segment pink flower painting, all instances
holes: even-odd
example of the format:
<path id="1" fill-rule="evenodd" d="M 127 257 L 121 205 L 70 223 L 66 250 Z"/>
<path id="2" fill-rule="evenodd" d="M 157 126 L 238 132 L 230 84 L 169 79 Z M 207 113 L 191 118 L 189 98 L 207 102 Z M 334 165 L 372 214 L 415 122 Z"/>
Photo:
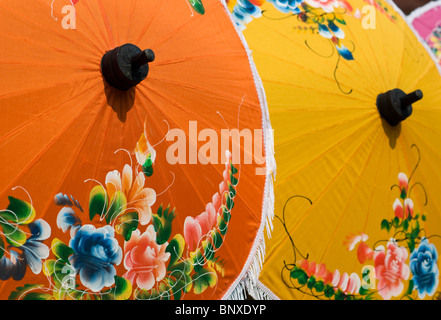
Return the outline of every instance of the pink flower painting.
<path id="1" fill-rule="evenodd" d="M 128 270 L 123 277 L 129 280 L 134 286 L 135 282 L 137 286 L 142 289 L 149 290 L 154 286 L 156 282 L 160 281 L 166 276 L 166 263 L 170 257 L 170 253 L 164 251 L 168 244 L 158 245 L 156 242 L 156 234 L 153 225 L 149 225 L 145 232 L 141 235 L 139 230 L 134 231 L 130 240 L 125 242 L 124 249 L 125 254 L 124 263 L 125 268 Z"/>
<path id="2" fill-rule="evenodd" d="M 377 287 L 379 293 L 383 299 L 388 300 L 401 294 L 404 288 L 403 280 L 407 280 L 409 278 L 410 272 L 409 266 L 405 263 L 408 257 L 408 251 L 403 247 L 398 246 L 395 241 L 388 241 L 386 249 L 382 246 L 377 247 L 374 254 L 375 272 L 378 283 Z"/>

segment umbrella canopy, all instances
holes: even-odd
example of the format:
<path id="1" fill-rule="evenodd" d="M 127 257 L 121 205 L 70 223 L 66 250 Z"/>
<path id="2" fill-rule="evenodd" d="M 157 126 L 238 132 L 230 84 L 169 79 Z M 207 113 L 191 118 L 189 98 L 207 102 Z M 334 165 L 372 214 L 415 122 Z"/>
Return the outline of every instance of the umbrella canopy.
<path id="1" fill-rule="evenodd" d="M 285 299 L 351 299 L 432 298 L 437 296 L 439 272 L 438 251 L 441 245 L 441 206 L 438 195 L 441 185 L 439 171 L 441 143 L 441 130 L 438 124 L 441 119 L 440 73 L 431 57 L 408 26 L 397 8 L 386 1 L 336 0 L 323 1 L 307 0 L 272 1 L 238 0 L 229 2 L 229 7 L 238 25 L 242 28 L 264 85 L 274 134 L 277 177 L 275 184 L 275 218 L 273 236 L 267 243 L 267 251 L 257 290 L 249 289 L 254 296 Z"/>
<path id="2" fill-rule="evenodd" d="M 437 63 L 441 65 L 441 1 L 432 1 L 423 6 L 416 9 L 408 16 L 408 21 L 413 27 L 416 32 L 423 40 L 429 47 L 435 56 Z"/>
<path id="3" fill-rule="evenodd" d="M 269 126 L 260 83 L 242 39 L 223 4 L 216 0 L 194 1 L 130 1 L 109 0 L 65 1 L 61 0 L 9 1 L 0 0 L 0 38 L 2 49 L 0 55 L 0 108 L 2 115 L 0 122 L 0 248 L 0 297 L 14 299 L 215 299 L 231 297 L 242 291 L 240 284 L 249 276 L 261 253 L 262 234 L 271 205 L 270 161 L 271 140 L 266 130 Z"/>

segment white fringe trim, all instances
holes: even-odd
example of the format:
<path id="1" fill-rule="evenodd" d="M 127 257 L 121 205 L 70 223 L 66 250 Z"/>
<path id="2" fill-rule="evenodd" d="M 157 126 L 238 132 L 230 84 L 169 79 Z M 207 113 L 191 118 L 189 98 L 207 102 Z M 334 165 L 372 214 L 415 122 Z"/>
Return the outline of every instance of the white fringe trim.
<path id="1" fill-rule="evenodd" d="M 252 291 L 249 291 L 250 294 L 254 299 L 259 300 L 280 300 L 280 298 L 275 295 L 272 291 L 265 286 L 262 282 L 258 281 L 256 284 L 256 290 Z"/>
<path id="2" fill-rule="evenodd" d="M 241 273 L 222 298 L 222 299 L 243 300 L 247 298 L 247 292 L 254 297 L 259 297 L 270 296 L 265 290 L 259 291 L 258 280 L 263 265 L 265 254 L 265 245 L 264 228 L 269 239 L 273 229 L 274 209 L 274 200 L 275 202 L 273 182 L 276 174 L 276 164 L 274 154 L 274 136 L 270 121 L 266 97 L 261 79 L 258 73 L 252 57 L 252 53 L 243 35 L 234 22 L 226 4 L 225 0 L 221 1 L 247 52 L 250 65 L 252 70 L 257 92 L 262 110 L 262 126 L 264 133 L 264 138 L 266 161 L 266 179 L 263 199 L 261 223 L 249 256 Z"/>

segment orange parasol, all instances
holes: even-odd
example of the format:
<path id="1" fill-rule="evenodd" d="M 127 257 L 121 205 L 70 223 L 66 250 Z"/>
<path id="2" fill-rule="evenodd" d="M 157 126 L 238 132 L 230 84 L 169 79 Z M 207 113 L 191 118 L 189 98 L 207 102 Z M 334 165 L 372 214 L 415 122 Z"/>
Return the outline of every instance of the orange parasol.
<path id="1" fill-rule="evenodd" d="M 0 74 L 0 111 L 0 232 L 0 299 L 211 299 L 238 297 L 242 292 L 242 282 L 255 275 L 262 249 L 263 230 L 271 212 L 271 175 L 272 169 L 271 136 L 260 82 L 242 39 L 221 2 L 214 0 L 197 1 L 41 0 L 0 0 Z"/>

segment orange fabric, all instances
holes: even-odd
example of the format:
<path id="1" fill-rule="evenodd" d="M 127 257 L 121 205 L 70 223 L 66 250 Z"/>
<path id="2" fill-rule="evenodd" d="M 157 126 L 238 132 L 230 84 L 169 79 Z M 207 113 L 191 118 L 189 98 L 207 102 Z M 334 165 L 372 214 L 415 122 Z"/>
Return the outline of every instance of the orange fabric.
<path id="1" fill-rule="evenodd" d="M 0 209 L 7 208 L 9 195 L 30 201 L 22 189 L 12 189 L 19 185 L 29 193 L 38 218 L 46 220 L 51 226 L 51 238 L 70 238 L 57 227 L 56 220 L 59 209 L 54 203 L 54 196 L 60 192 L 75 197 L 85 210 L 79 215 L 84 224 L 90 223 L 87 212 L 90 190 L 99 182 L 104 184 L 107 173 L 114 170 L 122 171 L 125 164 L 136 163 L 134 150 L 147 122 L 147 136 L 156 153 L 153 176 L 146 179 L 145 186 L 156 190 L 157 198 L 152 208 L 154 214 L 160 205 L 175 207 L 177 215 L 173 223 L 172 235 L 182 233 L 186 216 L 196 216 L 205 210 L 205 204 L 210 202 L 222 179 L 223 164 L 211 165 L 172 165 L 167 163 L 166 150 L 173 143 L 163 140 L 169 127 L 183 129 L 190 144 L 189 121 L 197 121 L 198 129 L 211 128 L 217 131 L 228 128 L 262 129 L 261 108 L 246 52 L 222 4 L 214 0 L 204 0 L 205 15 L 197 15 L 185 1 L 150 1 L 90 0 L 76 2 L 76 29 L 66 30 L 62 28 L 62 8 L 71 1 L 56 0 L 51 8 L 52 0 L 0 0 L 0 75 Z M 225 275 L 219 275 L 218 284 L 199 295 L 187 293 L 184 298 L 218 299 L 224 296 L 243 269 L 260 226 L 265 176 L 255 176 L 256 164 L 240 165 L 240 175 L 235 203 L 225 242 L 217 253 L 223 260 Z M 156 56 L 147 78 L 135 88 L 123 93 L 114 90 L 104 83 L 100 71 L 100 60 L 105 52 L 125 43 L 133 43 L 142 49 L 152 48 Z M 0 297 L 5 300 L 14 289 L 27 283 L 49 284 L 43 273 L 35 275 L 28 269 L 22 281 L 2 280 Z M 132 159 L 125 152 L 115 152 L 120 149 L 129 150 Z M 117 270 L 125 272 L 122 261 Z"/>

